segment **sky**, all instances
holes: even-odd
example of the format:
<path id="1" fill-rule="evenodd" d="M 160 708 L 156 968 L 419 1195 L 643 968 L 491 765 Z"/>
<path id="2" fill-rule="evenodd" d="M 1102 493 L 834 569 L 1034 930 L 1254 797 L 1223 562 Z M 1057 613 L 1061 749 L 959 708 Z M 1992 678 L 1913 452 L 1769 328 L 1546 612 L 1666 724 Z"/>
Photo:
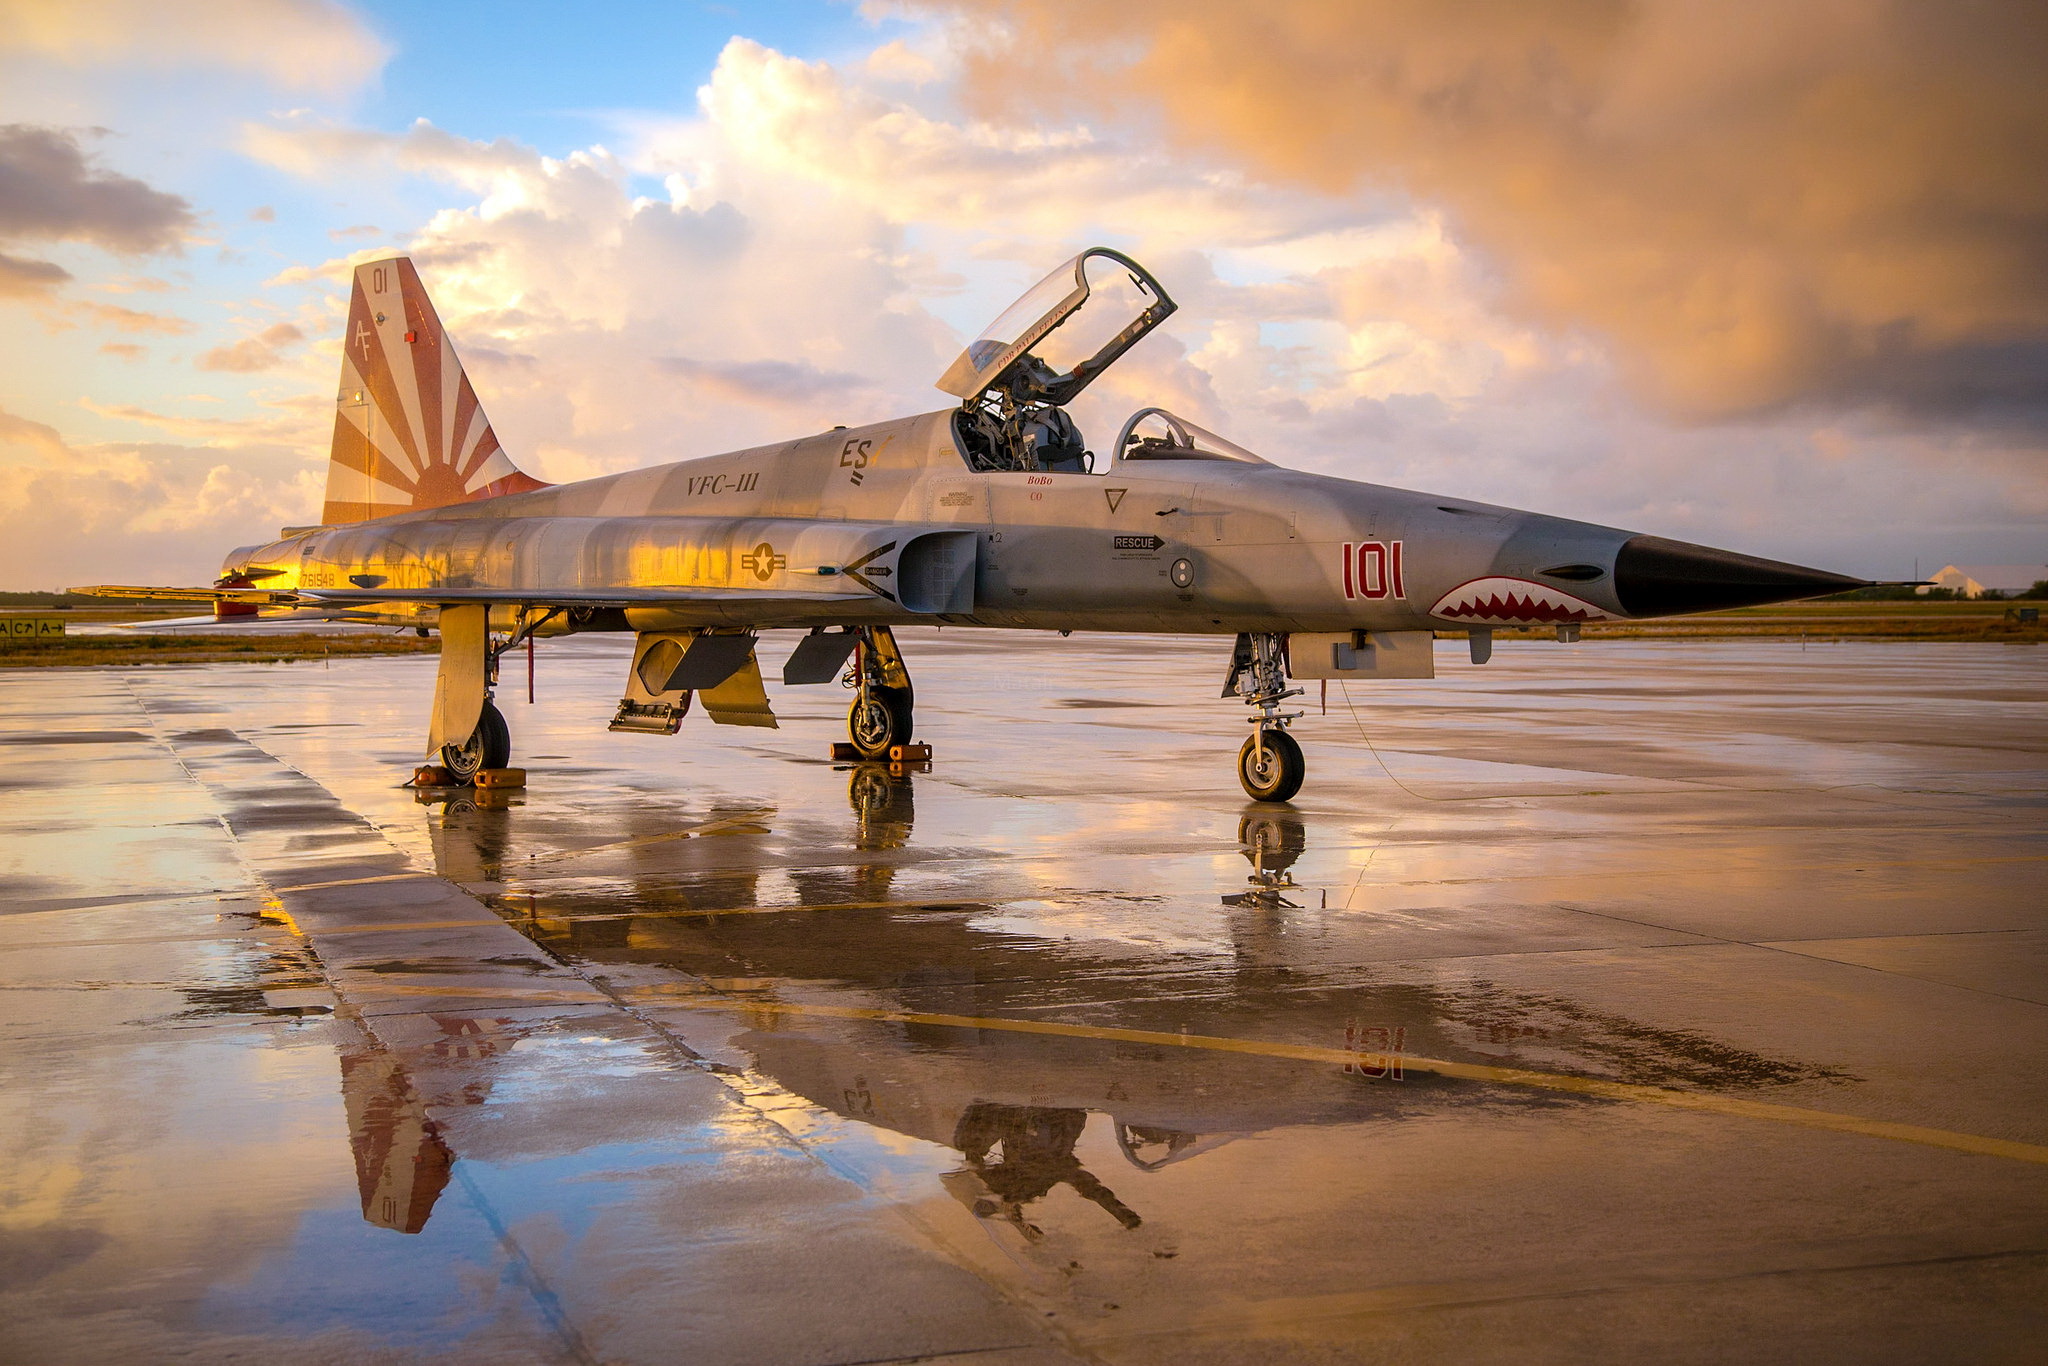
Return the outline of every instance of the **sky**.
<path id="1" fill-rule="evenodd" d="M 1102 243 L 1144 260 L 1182 307 L 1081 398 L 1075 415 L 1099 447 L 1135 407 L 1162 404 L 1292 467 L 1555 513 L 1874 577 L 2048 557 L 2048 18 L 2029 4 L 1635 0 L 1302 0 L 1261 8 L 1213 0 L 874 0 L 870 3 L 350 4 L 319 0 L 0 0 L 0 590 L 108 582 L 205 584 L 228 550 L 318 518 L 349 271 L 374 256 L 412 254 L 510 456 L 555 483 L 944 406 L 933 383 L 979 326 L 1075 250 Z"/>

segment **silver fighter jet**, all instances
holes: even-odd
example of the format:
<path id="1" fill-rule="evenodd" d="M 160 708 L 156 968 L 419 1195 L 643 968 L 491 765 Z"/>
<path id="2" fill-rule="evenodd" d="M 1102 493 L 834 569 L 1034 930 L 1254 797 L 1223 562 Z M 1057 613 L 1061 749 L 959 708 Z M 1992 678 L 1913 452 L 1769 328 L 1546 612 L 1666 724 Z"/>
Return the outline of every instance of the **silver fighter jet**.
<path id="1" fill-rule="evenodd" d="M 891 627 L 918 622 L 1065 631 L 1210 633 L 1235 639 L 1222 692 L 1252 709 L 1237 765 L 1244 790 L 1258 801 L 1287 801 L 1303 783 L 1304 757 L 1288 730 L 1294 680 L 1433 677 L 1433 632 L 1465 630 L 1475 663 L 1488 658 L 1492 628 L 1664 616 L 1837 593 L 1864 580 L 1587 523 L 1286 469 L 1159 407 L 1134 412 L 1104 448 L 1092 450 L 1065 405 L 1176 308 L 1158 282 L 1129 256 L 1097 247 L 1060 266 L 971 343 L 938 382 L 958 407 L 554 487 L 519 472 L 500 446 L 410 259 L 372 261 L 355 272 L 322 523 L 231 552 L 213 588 L 82 590 L 213 602 L 223 618 L 282 608 L 439 631 L 441 653 L 426 755 L 462 781 L 509 762 L 508 727 L 491 699 L 502 655 L 533 637 L 585 631 L 636 632 L 637 642 L 611 729 L 673 735 L 695 696 L 719 724 L 775 725 L 754 649 L 760 630 L 806 631 L 782 671 L 785 685 L 852 681 L 851 744 L 866 759 L 904 755 L 913 738 L 913 690 Z"/>

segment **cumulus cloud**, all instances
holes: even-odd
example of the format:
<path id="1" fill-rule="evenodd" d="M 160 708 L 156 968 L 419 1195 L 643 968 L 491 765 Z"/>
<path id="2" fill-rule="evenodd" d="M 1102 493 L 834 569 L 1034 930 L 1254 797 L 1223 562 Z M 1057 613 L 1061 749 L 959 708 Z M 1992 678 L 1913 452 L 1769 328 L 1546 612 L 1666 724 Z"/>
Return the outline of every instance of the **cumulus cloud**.
<path id="1" fill-rule="evenodd" d="M 1502 274 L 1505 302 L 1527 318 L 1604 337 L 1641 393 L 1694 418 L 1758 412 L 1800 400 L 1889 403 L 1936 415 L 1978 403 L 2048 401 L 2048 82 L 2048 25 L 2025 3 L 1953 6 L 1620 0 L 1534 6 L 1507 0 L 1424 6 L 1393 0 L 1312 0 L 1253 9 L 1219 0 L 1147 0 L 1081 9 L 1047 0 L 936 0 L 918 7 L 971 17 L 961 37 L 979 48 L 972 90 L 990 112 L 1062 119 L 1078 108 L 1157 119 L 1181 147 L 1218 150 L 1263 177 L 1347 194 L 1362 187 L 1395 188 L 1444 209 L 1459 237 L 1479 245 Z"/>
<path id="2" fill-rule="evenodd" d="M 576 477 L 777 439 L 839 423 L 855 423 L 934 404 L 920 392 L 951 357 L 954 334 L 914 300 L 905 280 L 899 229 L 862 202 L 758 168 L 721 151 L 713 183 L 671 173 L 665 196 L 635 195 L 626 161 L 600 146 L 555 159 L 510 142 L 476 143 L 422 123 L 398 135 L 289 124 L 251 130 L 247 145 L 277 165 L 398 168 L 458 185 L 474 200 L 434 215 L 408 246 L 512 456 L 545 479 Z M 353 266 L 376 251 L 279 273 L 276 286 L 324 279 L 341 288 Z"/>
<path id="3" fill-rule="evenodd" d="M 167 5 L 154 0 L 0 0 L 0 53 L 24 54 L 75 65 L 117 62 L 151 66 L 213 66 L 253 72 L 277 87 L 335 94 L 355 89 L 377 73 L 390 49 L 349 10 L 327 0 L 211 0 L 199 5 Z"/>
<path id="4" fill-rule="evenodd" d="M 271 369 L 283 362 L 282 349 L 303 339 L 304 333 L 291 323 L 277 323 L 239 341 L 213 348 L 201 354 L 193 364 L 201 370 L 241 373 L 251 373 Z"/>
<path id="5" fill-rule="evenodd" d="M 0 572 L 10 586 L 45 588 L 113 580 L 185 584 L 209 582 L 226 549 L 283 525 L 319 497 L 321 473 L 286 447 L 269 447 L 233 458 L 210 446 L 117 442 L 70 445 L 51 437 L 47 426 L 0 412 Z"/>

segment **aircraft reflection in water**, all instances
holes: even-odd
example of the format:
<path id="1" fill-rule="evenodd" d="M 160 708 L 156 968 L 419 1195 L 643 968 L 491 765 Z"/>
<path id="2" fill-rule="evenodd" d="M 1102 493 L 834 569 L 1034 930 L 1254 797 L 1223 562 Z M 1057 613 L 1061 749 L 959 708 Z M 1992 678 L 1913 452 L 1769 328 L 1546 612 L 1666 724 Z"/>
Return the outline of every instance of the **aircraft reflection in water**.
<path id="1" fill-rule="evenodd" d="M 1383 1123 L 1461 1108 L 1541 1108 L 1582 1103 L 1546 1093 L 1475 1085 L 1401 1069 L 1399 1054 L 1501 1061 L 1654 1084 L 1720 1089 L 1775 1085 L 1821 1075 L 1817 1068 L 1755 1054 L 1704 1034 L 1655 1028 L 1563 999 L 1478 983 L 1418 983 L 1357 966 L 1331 936 L 1374 932 L 1370 914 L 1322 912 L 1291 881 L 1291 868 L 1310 847 L 1306 826 L 1289 812 L 1261 811 L 1238 827 L 1250 890 L 1222 893 L 1221 943 L 1198 951 L 1116 940 L 1063 939 L 1016 928 L 995 903 L 905 901 L 897 874 L 915 863 L 915 776 L 874 764 L 849 771 L 849 823 L 834 840 L 804 839 L 820 863 L 796 869 L 776 849 L 778 813 L 756 808 L 717 813 L 705 827 L 739 839 L 626 838 L 603 855 L 629 865 L 623 877 L 567 866 L 556 889 L 543 872 L 499 897 L 500 911 L 551 950 L 619 981 L 683 988 L 660 998 L 683 1005 L 686 1037 L 698 1020 L 751 1061 L 748 1085 L 789 1093 L 835 1115 L 957 1151 L 960 1163 L 937 1180 L 975 1216 L 1035 1244 L 1062 1188 L 1131 1231 L 1147 1221 L 1147 1177 L 1247 1136 L 1283 1127 Z M 487 1098 L 495 1069 L 527 1025 L 465 1017 L 407 1017 L 418 1036 L 352 1050 L 343 1067 L 367 1219 L 416 1231 L 464 1146 L 463 1110 Z M 457 799 L 430 819 L 438 872 L 457 881 L 501 881 L 523 811 Z M 1193 1011 L 1198 1035 L 1316 1041 L 1353 1051 L 1346 1067 L 1109 1038 L 1053 1037 L 1001 1027 L 1007 1021 L 1048 1017 L 1158 1033 L 1186 1031 Z M 785 910 L 760 910 L 760 878 L 770 871 L 799 899 Z M 929 1017 L 917 1020 L 844 1018 L 847 1009 Z"/>
<path id="2" fill-rule="evenodd" d="M 409 1234 L 421 1232 L 450 1178 L 455 1154 L 448 1137 L 452 1133 L 459 1147 L 461 1109 L 481 1103 L 488 1095 L 495 1060 L 516 1041 L 517 1027 L 510 1019 L 452 1015 L 398 1015 L 379 1018 L 377 1028 L 384 1037 L 373 1036 L 360 1020 L 343 1018 L 335 1024 L 347 1032 L 339 1049 L 342 1089 L 364 1219 L 374 1225 Z"/>

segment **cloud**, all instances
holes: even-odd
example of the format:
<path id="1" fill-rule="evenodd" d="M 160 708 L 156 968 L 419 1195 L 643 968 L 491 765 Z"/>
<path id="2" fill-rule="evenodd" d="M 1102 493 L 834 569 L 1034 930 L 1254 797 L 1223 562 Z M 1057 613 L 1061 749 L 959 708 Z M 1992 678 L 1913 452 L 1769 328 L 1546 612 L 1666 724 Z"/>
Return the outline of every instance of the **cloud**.
<path id="1" fill-rule="evenodd" d="M 975 329 L 1054 263 L 1094 240 L 1126 248 L 1154 269 L 1183 307 L 1085 394 L 1076 416 L 1099 447 L 1136 406 L 1163 402 L 1292 467 L 1530 507 L 1855 570 L 1903 573 L 1915 552 L 2007 559 L 2048 500 L 2037 434 L 1956 423 L 1925 406 L 1913 420 L 1797 412 L 1676 424 L 1617 393 L 1611 333 L 1531 305 L 1513 263 L 1482 247 L 1449 199 L 1288 177 L 1224 150 L 1173 150 L 1143 123 L 1071 102 L 1028 120 L 963 113 L 958 47 L 923 35 L 912 46 L 931 71 L 891 56 L 876 64 L 803 62 L 741 39 L 729 44 L 691 110 L 622 122 L 610 144 L 555 157 L 506 139 L 470 141 L 423 122 L 394 132 L 338 126 L 297 113 L 245 129 L 243 149 L 318 184 L 378 182 L 443 206 L 394 240 L 415 259 L 509 453 L 539 477 L 561 481 L 761 443 L 946 405 L 930 384 Z M 275 447 L 324 456 L 330 397 L 319 384 L 265 416 L 183 416 L 156 400 L 85 405 L 108 420 L 143 422 L 166 441 L 204 443 L 237 470 Z M 302 292 L 294 319 L 331 358 L 351 269 L 392 249 L 377 247 L 279 271 L 264 290 Z"/>
<path id="2" fill-rule="evenodd" d="M 117 253 L 134 255 L 177 250 L 183 235 L 195 225 L 190 205 L 184 198 L 156 190 L 137 179 L 94 168 L 73 131 L 23 124 L 0 125 L 0 240 L 83 241 Z"/>
<path id="3" fill-rule="evenodd" d="M 304 335 L 298 327 L 289 323 L 278 323 L 240 341 L 213 348 L 202 354 L 193 364 L 200 370 L 240 373 L 251 373 L 269 369 L 282 363 L 281 348 L 302 340 Z"/>
<path id="4" fill-rule="evenodd" d="M 313 406 L 295 403 L 271 405 L 279 414 L 242 417 L 195 416 L 160 412 L 131 403 L 109 404 L 82 398 L 77 406 L 100 417 L 138 424 L 184 440 L 202 441 L 214 449 L 256 448 L 295 443 L 307 451 L 317 450 L 324 460 L 332 417 L 331 399 Z"/>
<path id="5" fill-rule="evenodd" d="M 254 448 L 229 456 L 209 446 L 117 442 L 68 445 L 46 425 L 0 411 L 0 582 L 19 589 L 121 580 L 185 584 L 210 582 L 226 549 L 300 518 L 319 500 L 321 472 L 298 453 L 280 445 Z"/>
<path id="6" fill-rule="evenodd" d="M 679 357 L 663 357 L 653 362 L 660 371 L 686 379 L 702 390 L 723 397 L 771 406 L 839 396 L 861 388 L 866 381 L 852 373 L 823 371 L 809 364 L 767 360 L 734 362 L 693 360 Z"/>
<path id="7" fill-rule="evenodd" d="M 1501 275 L 1503 305 L 1552 329 L 1603 337 L 1637 390 L 1676 413 L 1701 418 L 1769 411 L 1790 403 L 1881 404 L 1934 414 L 1998 403 L 2048 404 L 2048 138 L 2048 28 L 2032 5 L 1703 4 L 1665 0 L 1534 6 L 1508 1 L 1419 6 L 1396 0 L 1311 0 L 1253 9 L 1221 0 L 1143 0 L 1086 10 L 1044 0 L 938 0 L 918 7 L 965 17 L 958 40 L 978 50 L 968 88 L 992 115 L 1069 120 L 1077 108 L 1111 119 L 1155 120 L 1181 148 L 1220 152 L 1260 177 L 1340 194 L 1393 189 L 1442 208 L 1459 239 L 1477 245 Z"/>
<path id="8" fill-rule="evenodd" d="M 15 257 L 0 252 L 0 298 L 32 298 L 46 296 L 72 277 L 70 272 L 51 262 Z"/>
<path id="9" fill-rule="evenodd" d="M 0 409 L 0 448 L 11 447 L 24 448 L 48 459 L 62 460 L 70 458 L 73 453 L 54 427 Z"/>
<path id="10" fill-rule="evenodd" d="M 79 66 L 115 63 L 162 67 L 223 67 L 254 72 L 275 86 L 337 94 L 356 89 L 376 74 L 391 50 L 348 9 L 325 0 L 211 0 L 199 5 L 169 5 L 153 0 L 0 0 L 0 53 L 19 53 Z"/>
<path id="11" fill-rule="evenodd" d="M 76 301 L 63 306 L 65 316 L 85 318 L 96 325 L 129 334 L 183 335 L 197 331 L 197 325 L 181 317 L 89 301 Z"/>
<path id="12" fill-rule="evenodd" d="M 149 354 L 147 348 L 138 344 L 109 342 L 102 345 L 98 350 L 103 354 L 111 355 L 131 363 L 145 359 Z"/>

